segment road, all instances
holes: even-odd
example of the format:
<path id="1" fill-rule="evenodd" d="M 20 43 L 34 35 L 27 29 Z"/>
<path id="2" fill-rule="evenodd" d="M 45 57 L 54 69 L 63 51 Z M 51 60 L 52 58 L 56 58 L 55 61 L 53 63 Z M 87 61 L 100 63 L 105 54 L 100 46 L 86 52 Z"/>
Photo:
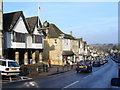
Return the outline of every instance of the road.
<path id="1" fill-rule="evenodd" d="M 3 85 L 3 88 L 63 88 L 61 89 L 68 88 L 112 88 L 111 84 L 110 86 L 111 78 L 119 77 L 118 76 L 118 67 L 117 63 L 116 63 L 113 61 L 109 60 L 109 62 L 104 65 L 103 65 L 100 67 L 93 67 L 93 72 L 91 73 L 81 73 L 77 74 L 76 71 L 71 71 L 64 73 L 56 75 L 48 76 L 44 78 L 40 78 L 33 80 L 25 82 L 21 82 L 11 83 Z"/>

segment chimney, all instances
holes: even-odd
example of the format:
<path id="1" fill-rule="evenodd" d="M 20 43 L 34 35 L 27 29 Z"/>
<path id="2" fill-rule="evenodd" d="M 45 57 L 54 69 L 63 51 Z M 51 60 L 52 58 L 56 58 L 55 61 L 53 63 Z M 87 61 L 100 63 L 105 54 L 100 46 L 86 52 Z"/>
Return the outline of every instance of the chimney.
<path id="1" fill-rule="evenodd" d="M 70 35 L 72 36 L 72 31 L 70 31 Z"/>

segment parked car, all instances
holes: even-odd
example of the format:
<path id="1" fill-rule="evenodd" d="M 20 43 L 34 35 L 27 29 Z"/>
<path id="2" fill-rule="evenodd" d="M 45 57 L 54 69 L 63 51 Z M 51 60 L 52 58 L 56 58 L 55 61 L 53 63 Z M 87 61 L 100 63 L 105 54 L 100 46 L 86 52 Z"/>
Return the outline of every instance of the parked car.
<path id="1" fill-rule="evenodd" d="M 98 60 L 100 61 L 100 65 L 104 65 L 106 63 L 102 60 Z"/>
<path id="2" fill-rule="evenodd" d="M 7 59 L 0 59 L 0 74 L 3 76 L 15 76 L 20 74 L 20 67 L 18 63 L 16 61 Z"/>
<path id="3" fill-rule="evenodd" d="M 104 63 L 108 63 L 108 60 L 104 60 L 103 59 Z"/>
<path id="4" fill-rule="evenodd" d="M 92 60 L 86 60 L 85 62 L 88 64 L 92 65 Z"/>
<path id="5" fill-rule="evenodd" d="M 96 67 L 100 67 L 100 61 L 98 60 L 92 60 L 92 66 Z"/>
<path id="6" fill-rule="evenodd" d="M 92 68 L 91 64 L 88 63 L 83 61 L 84 62 L 78 62 L 76 66 L 76 69 L 77 73 L 82 72 L 80 71 L 85 72 L 92 72 Z"/>

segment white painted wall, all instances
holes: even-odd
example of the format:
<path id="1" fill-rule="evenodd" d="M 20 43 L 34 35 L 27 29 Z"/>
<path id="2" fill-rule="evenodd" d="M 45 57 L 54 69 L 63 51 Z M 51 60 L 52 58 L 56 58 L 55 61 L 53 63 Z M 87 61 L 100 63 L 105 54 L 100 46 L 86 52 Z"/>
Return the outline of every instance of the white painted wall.
<path id="1" fill-rule="evenodd" d="M 26 48 L 30 49 L 28 48 L 33 49 L 43 49 L 44 47 L 44 40 L 42 39 L 43 40 L 42 43 L 32 43 L 32 35 L 28 34 L 28 32 L 25 25 L 23 20 L 21 16 L 18 21 L 12 31 L 12 32 L 6 32 L 5 36 L 5 40 L 6 48 Z M 13 42 L 13 35 L 13 31 L 21 33 L 25 33 L 23 34 L 27 33 L 26 38 L 26 42 L 25 43 Z M 34 31 L 33 34 L 38 35 L 40 35 L 40 33 L 37 31 L 37 26 L 36 26 Z M 43 35 L 42 33 L 41 36 L 42 35 Z"/>
<path id="2" fill-rule="evenodd" d="M 18 21 L 11 32 L 5 32 L 6 34 L 5 39 L 6 37 L 5 42 L 7 44 L 6 48 L 26 48 L 26 47 L 25 43 L 13 42 L 13 31 L 21 33 L 28 33 L 28 32 L 23 21 L 22 17 L 20 17 Z"/>
<path id="3" fill-rule="evenodd" d="M 40 35 L 37 29 L 37 25 L 36 24 L 33 34 L 38 35 Z"/>
<path id="4" fill-rule="evenodd" d="M 27 35 L 26 38 L 26 44 L 27 48 L 32 48 L 32 36 L 31 35 Z"/>
<path id="5" fill-rule="evenodd" d="M 33 42 L 32 47 L 32 48 L 37 49 L 43 49 L 43 44 L 35 44 L 37 43 L 34 44 Z"/>
<path id="6" fill-rule="evenodd" d="M 23 20 L 21 16 L 18 21 L 15 26 L 14 25 L 13 31 L 21 33 L 28 33 L 28 32 L 25 25 Z"/>
<path id="7" fill-rule="evenodd" d="M 35 49 L 33 48 L 38 49 L 43 49 L 44 47 L 44 40 L 43 39 L 45 38 L 42 38 L 42 43 L 32 43 L 32 48 Z M 33 34 L 38 35 L 42 35 L 43 37 L 43 33 L 39 33 L 39 31 L 37 29 L 37 24 L 36 24 Z"/>
<path id="8" fill-rule="evenodd" d="M 62 39 L 62 47 L 63 51 L 71 51 L 70 39 Z"/>

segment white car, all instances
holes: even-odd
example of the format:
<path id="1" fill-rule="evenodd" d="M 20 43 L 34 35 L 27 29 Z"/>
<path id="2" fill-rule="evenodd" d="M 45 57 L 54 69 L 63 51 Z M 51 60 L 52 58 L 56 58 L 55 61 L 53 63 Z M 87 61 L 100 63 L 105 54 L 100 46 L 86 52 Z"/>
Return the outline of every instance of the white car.
<path id="1" fill-rule="evenodd" d="M 15 75 L 13 76 L 18 75 L 20 74 L 20 67 L 18 63 L 16 61 L 7 59 L 0 59 L 0 74 L 4 76 L 12 76 Z"/>

